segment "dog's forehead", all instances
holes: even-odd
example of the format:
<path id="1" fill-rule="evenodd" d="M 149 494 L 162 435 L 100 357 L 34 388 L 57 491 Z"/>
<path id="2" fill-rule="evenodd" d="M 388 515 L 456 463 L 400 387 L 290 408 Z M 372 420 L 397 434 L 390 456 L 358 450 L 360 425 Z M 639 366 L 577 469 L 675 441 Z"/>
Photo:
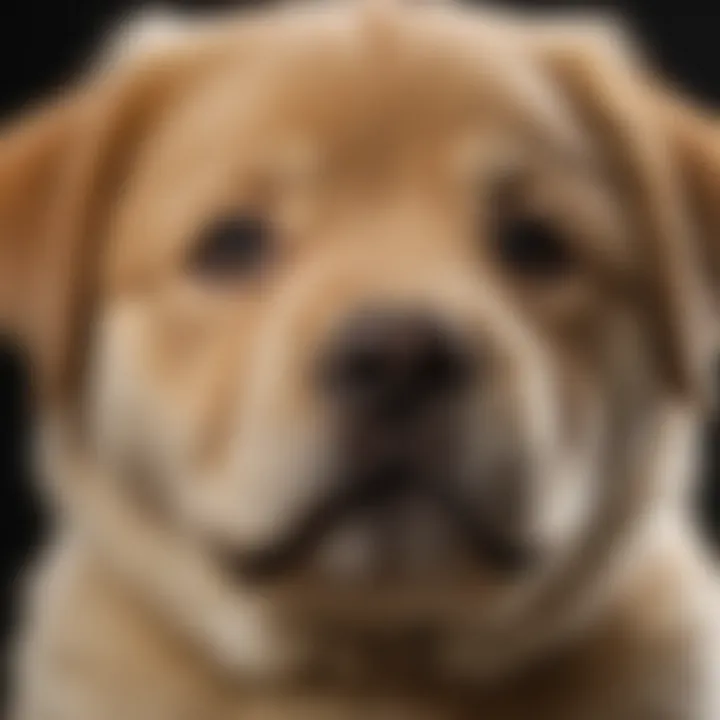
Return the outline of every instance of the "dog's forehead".
<path id="1" fill-rule="evenodd" d="M 255 129 L 269 138 L 273 131 L 298 136 L 304 132 L 326 147 L 341 136 L 348 143 L 358 136 L 366 139 L 373 129 L 388 142 L 400 144 L 418 131 L 438 134 L 458 131 L 462 124 L 480 129 L 478 119 L 494 121 L 496 127 L 516 128 L 521 123 L 567 154 L 586 154 L 586 145 L 558 89 L 533 52 L 533 39 L 539 32 L 521 16 L 503 15 L 452 4 L 421 4 L 373 0 L 357 3 L 313 4 L 261 13 L 238 22 L 162 19 L 151 15 L 139 27 L 135 53 L 174 45 L 191 47 L 201 41 L 222 47 L 225 58 L 214 67 L 218 77 L 209 78 L 198 97 L 188 97 L 186 112 L 196 120 L 202 107 L 203 122 L 193 125 L 193 132 L 201 134 L 206 127 L 207 143 L 229 141 L 234 131 L 248 133 L 240 120 L 255 115 Z"/>
<path id="2" fill-rule="evenodd" d="M 345 31 L 324 34 L 312 27 L 272 63 L 277 71 L 273 81 L 266 77 L 267 107 L 277 121 L 315 123 L 322 142 L 337 132 L 351 140 L 356 134 L 364 138 L 376 127 L 378 136 L 399 145 L 421 132 L 424 140 L 443 139 L 444 134 L 491 126 L 517 129 L 518 124 L 530 125 L 567 152 L 579 152 L 584 144 L 559 91 L 532 53 L 529 29 L 520 23 L 454 6 L 418 7 L 380 3 L 365 3 L 345 20 Z"/>
<path id="3" fill-rule="evenodd" d="M 293 172 L 326 159 L 353 183 L 354 164 L 345 159 L 358 159 L 375 175 L 398 157 L 402 171 L 428 176 L 435 167 L 467 169 L 482 181 L 484 164 L 502 172 L 504 163 L 514 163 L 527 147 L 586 170 L 594 158 L 592 145 L 565 103 L 565 98 L 532 48 L 536 30 L 516 16 L 502 16 L 452 5 L 360 5 L 344 4 L 262 12 L 233 24 L 215 21 L 190 29 L 185 22 L 171 28 L 161 41 L 164 53 L 171 44 L 184 52 L 202 45 L 213 48 L 214 59 L 202 82 L 192 84 L 143 148 L 120 213 L 133 228 L 118 224 L 122 241 L 139 236 L 158 239 L 139 242 L 147 259 L 149 244 L 174 248 L 210 217 L 244 201 L 245 185 L 254 183 L 257 168 Z M 391 183 L 395 166 L 386 177 Z"/>

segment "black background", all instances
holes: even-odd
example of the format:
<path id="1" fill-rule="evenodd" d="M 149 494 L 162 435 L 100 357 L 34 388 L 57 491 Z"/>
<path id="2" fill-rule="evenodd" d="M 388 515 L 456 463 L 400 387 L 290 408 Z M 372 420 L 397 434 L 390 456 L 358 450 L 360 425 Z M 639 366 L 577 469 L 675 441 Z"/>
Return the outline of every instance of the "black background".
<path id="1" fill-rule="evenodd" d="M 55 88 L 78 70 L 104 34 L 116 21 L 143 4 L 140 0 L 2 0 L 0 7 L 0 117 L 10 115 L 29 101 Z M 26 442 L 29 413 L 23 363 L 16 357 L 4 352 L 0 356 L 0 551 L 2 558 L 0 596 L 1 638 L 13 621 L 8 611 L 17 574 L 40 535 L 42 526 L 33 494 L 27 464 Z M 693 9 L 691 4 L 677 0 L 632 2 L 618 0 L 601 6 L 619 9 L 646 44 L 657 65 L 668 75 L 705 100 L 720 105 L 720 8 L 712 11 L 712 0 Z M 699 516 L 711 531 L 720 528 L 720 479 L 718 473 L 720 454 L 716 449 L 720 423 L 716 420 L 708 428 L 708 463 L 699 504 Z M 573 2 L 517 2 L 508 4 L 530 6 L 600 6 L 596 3 L 577 1 Z M 165 4 L 171 6 L 202 8 L 231 4 L 197 0 Z"/>

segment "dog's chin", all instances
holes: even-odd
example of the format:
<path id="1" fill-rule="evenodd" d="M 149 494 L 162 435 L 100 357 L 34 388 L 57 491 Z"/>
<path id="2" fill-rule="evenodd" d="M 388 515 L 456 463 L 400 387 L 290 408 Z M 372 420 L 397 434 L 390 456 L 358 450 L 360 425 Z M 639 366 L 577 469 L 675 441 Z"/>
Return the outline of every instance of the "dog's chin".
<path id="1" fill-rule="evenodd" d="M 368 481 L 338 490 L 319 499 L 312 510 L 272 542 L 251 551 L 231 553 L 228 567 L 238 582 L 253 586 L 271 595 L 290 595 L 296 607 L 306 602 L 313 606 L 323 606 L 327 611 L 360 612 L 368 616 L 393 610 L 401 617 L 422 610 L 429 612 L 445 609 L 448 601 L 463 598 L 472 604 L 480 596 L 489 596 L 533 571 L 536 565 L 535 548 L 490 528 L 466 499 L 449 491 L 447 482 L 418 483 L 416 478 L 404 479 L 385 473 Z"/>

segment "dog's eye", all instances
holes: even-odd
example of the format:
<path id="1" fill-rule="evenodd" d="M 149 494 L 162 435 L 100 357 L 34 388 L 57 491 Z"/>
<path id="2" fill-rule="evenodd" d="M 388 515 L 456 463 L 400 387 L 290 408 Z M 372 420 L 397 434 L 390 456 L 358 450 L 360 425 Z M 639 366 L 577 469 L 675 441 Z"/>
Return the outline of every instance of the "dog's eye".
<path id="1" fill-rule="evenodd" d="M 205 230 L 199 244 L 195 248 L 190 259 L 193 272 L 209 278 L 230 278 L 259 269 L 266 261 L 271 249 L 270 231 L 266 223 L 258 217 L 244 216 L 221 219 Z"/>
<path id="2" fill-rule="evenodd" d="M 552 278 L 567 274 L 575 266 L 575 258 L 562 237 L 543 218 L 527 217 L 520 217 L 506 221 L 498 228 L 496 240 L 499 259 L 505 267 L 522 276 L 542 278 Z"/>

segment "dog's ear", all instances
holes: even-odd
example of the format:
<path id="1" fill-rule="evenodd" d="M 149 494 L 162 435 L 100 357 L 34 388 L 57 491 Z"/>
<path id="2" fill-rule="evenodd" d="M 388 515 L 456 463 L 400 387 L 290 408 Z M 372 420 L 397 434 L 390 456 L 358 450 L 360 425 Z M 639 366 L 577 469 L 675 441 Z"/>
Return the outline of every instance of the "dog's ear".
<path id="1" fill-rule="evenodd" d="M 676 91 L 670 92 L 665 87 L 653 87 L 648 99 L 653 104 L 669 135 L 676 163 L 680 171 L 690 212 L 695 221 L 702 269 L 709 286 L 715 319 L 720 318 L 720 116 Z"/>
<path id="2" fill-rule="evenodd" d="M 0 133 L 0 332 L 21 346 L 29 359 L 34 389 L 42 395 L 42 402 L 63 402 L 71 396 L 81 375 L 91 318 L 95 309 L 104 244 L 112 211 L 140 143 L 174 95 L 197 75 L 203 64 L 198 54 L 163 54 L 96 71 L 72 90 L 10 122 Z"/>
<path id="3" fill-rule="evenodd" d="M 30 361 L 32 378 L 38 392 L 57 400 L 74 373 L 86 338 L 84 333 L 92 308 L 101 250 L 99 222 L 107 205 L 107 197 L 121 151 L 121 120 L 114 118 L 117 93 L 106 87 L 91 87 L 50 103 L 15 121 L 0 135 L 0 321 L 2 330 L 25 350 Z"/>
<path id="4" fill-rule="evenodd" d="M 720 289 L 720 189 L 720 141 L 711 123 L 659 79 L 636 50 L 637 45 L 616 23 L 598 23 L 579 26 L 569 23 L 545 34 L 539 41 L 541 59 L 607 161 L 607 171 L 616 185 L 632 224 L 631 233 L 638 271 L 636 289 L 645 304 L 665 376 L 680 393 L 706 399 L 711 381 L 711 361 L 718 348 L 715 315 L 711 309 L 712 292 Z M 711 260 L 716 274 L 709 279 L 703 265 Z"/>

